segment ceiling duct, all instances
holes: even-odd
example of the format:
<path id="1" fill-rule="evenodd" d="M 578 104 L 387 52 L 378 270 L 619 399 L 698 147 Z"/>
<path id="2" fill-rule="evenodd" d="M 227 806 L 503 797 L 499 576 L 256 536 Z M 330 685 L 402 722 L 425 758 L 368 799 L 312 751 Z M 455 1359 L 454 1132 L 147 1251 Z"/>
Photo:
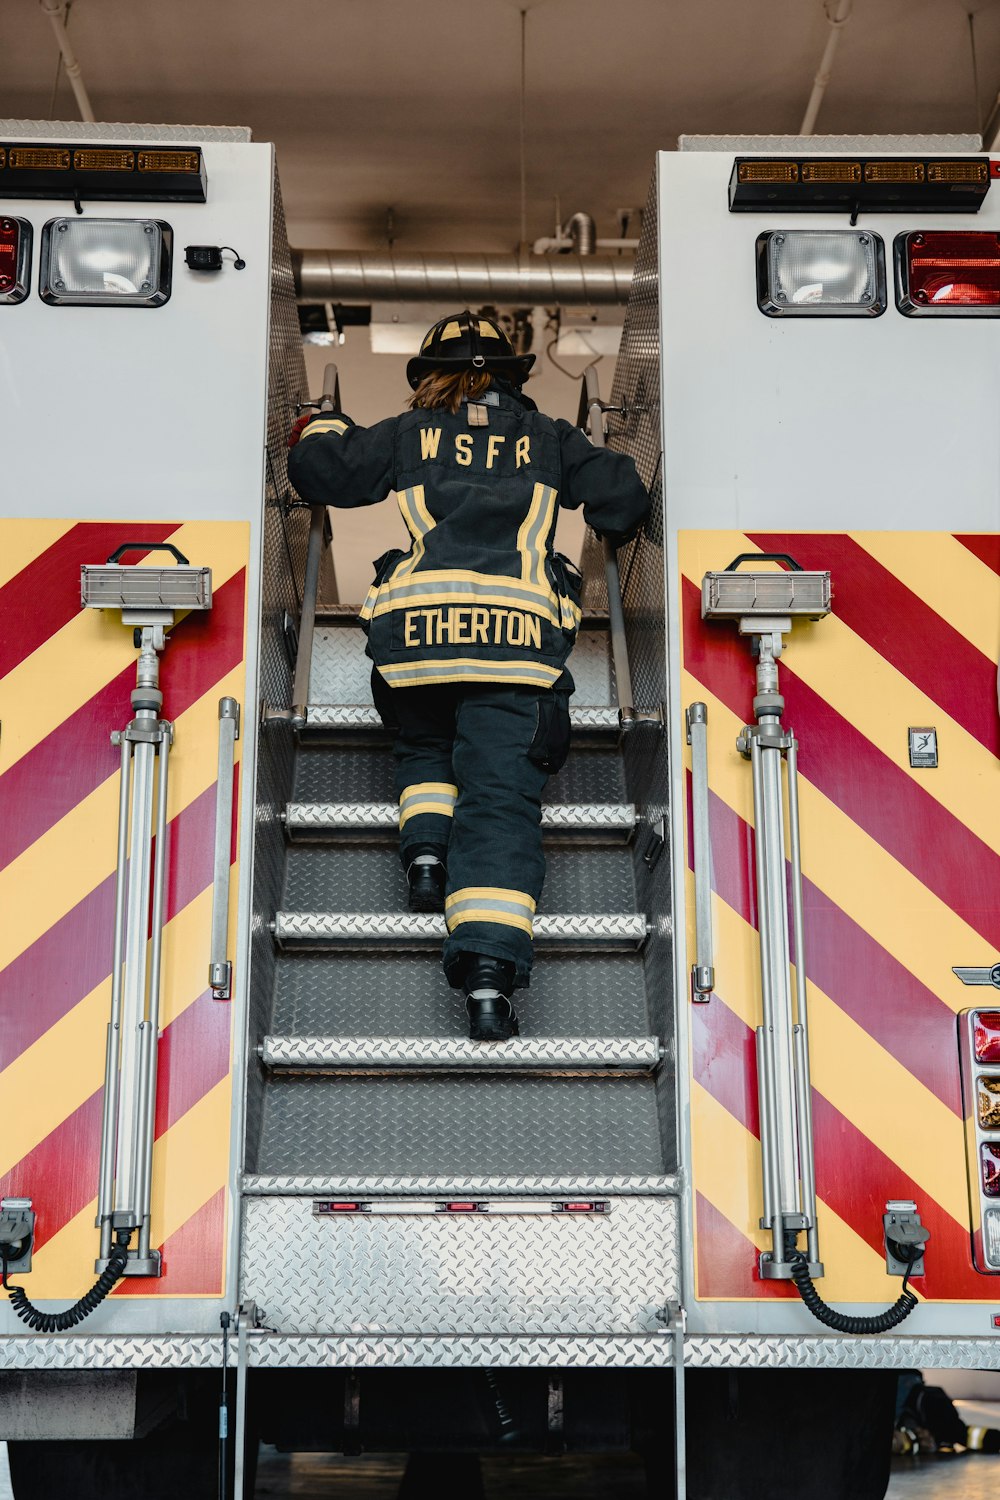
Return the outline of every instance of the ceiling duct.
<path id="1" fill-rule="evenodd" d="M 488 303 L 507 306 L 625 305 L 632 278 L 632 258 L 588 255 L 533 256 L 523 260 L 514 255 L 456 254 L 441 253 L 390 255 L 343 251 L 307 250 L 292 252 L 297 299 L 302 303 L 381 302 L 431 302 L 478 306 Z"/>

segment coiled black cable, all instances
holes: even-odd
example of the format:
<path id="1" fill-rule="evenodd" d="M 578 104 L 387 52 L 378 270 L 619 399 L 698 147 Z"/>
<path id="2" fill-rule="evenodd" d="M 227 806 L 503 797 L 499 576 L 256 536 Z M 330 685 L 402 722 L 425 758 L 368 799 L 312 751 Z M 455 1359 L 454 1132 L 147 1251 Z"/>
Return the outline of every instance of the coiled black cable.
<path id="1" fill-rule="evenodd" d="M 921 1250 L 921 1246 L 909 1246 L 906 1255 L 899 1258 L 908 1260 L 907 1269 L 903 1279 L 901 1295 L 891 1307 L 875 1316 L 855 1316 L 839 1313 L 825 1302 L 819 1294 L 808 1271 L 808 1259 L 800 1250 L 792 1260 L 791 1277 L 806 1307 L 820 1322 L 841 1333 L 856 1335 L 872 1335 L 883 1334 L 901 1323 L 918 1304 L 918 1299 L 908 1288 L 908 1281 L 913 1266 Z"/>
<path id="2" fill-rule="evenodd" d="M 10 1304 L 18 1317 L 34 1330 L 46 1333 L 65 1332 L 79 1324 L 103 1302 L 123 1274 L 127 1263 L 131 1231 L 117 1231 L 116 1243 L 111 1252 L 107 1265 L 91 1288 L 71 1307 L 56 1313 L 41 1312 L 30 1301 L 23 1287 L 8 1282 L 8 1260 L 5 1252 L 2 1258 L 2 1285 L 9 1295 Z"/>

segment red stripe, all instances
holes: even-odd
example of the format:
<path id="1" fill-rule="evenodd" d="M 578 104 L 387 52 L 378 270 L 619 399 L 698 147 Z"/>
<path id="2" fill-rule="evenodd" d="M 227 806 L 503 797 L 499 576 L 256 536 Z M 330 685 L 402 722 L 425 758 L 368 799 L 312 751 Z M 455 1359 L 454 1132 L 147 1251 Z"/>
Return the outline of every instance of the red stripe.
<path id="1" fill-rule="evenodd" d="M 0 1196 L 25 1194 L 33 1197 L 38 1218 L 35 1243 L 38 1249 L 86 1207 L 96 1194 L 101 1130 L 103 1088 L 95 1092 L 0 1179 Z M 219 1006 L 208 991 L 165 1028 L 159 1042 L 155 1140 L 159 1138 L 227 1075 L 229 1068 L 229 1007 Z"/>
<path id="2" fill-rule="evenodd" d="M 956 535 L 955 539 L 987 565 L 995 573 L 1000 574 L 1000 533 L 988 533 L 984 534 Z"/>
<path id="3" fill-rule="evenodd" d="M 176 531 L 181 523 L 106 523 L 82 522 L 72 528 L 0 588 L 0 617 L 3 621 L 3 635 L 0 639 L 0 679 L 80 612 L 80 565 L 103 563 L 124 539 L 160 543 Z M 127 563 L 141 560 L 144 553 L 129 553 Z"/>
<path id="4" fill-rule="evenodd" d="M 775 1281 L 764 1283 L 759 1276 L 757 1247 L 744 1235 L 699 1192 L 696 1196 L 697 1272 L 698 1298 L 757 1298 L 766 1285 L 768 1297 L 796 1298 L 798 1294 L 791 1282 Z"/>
<path id="5" fill-rule="evenodd" d="M 883 1254 L 882 1212 L 888 1198 L 914 1199 L 932 1236 L 925 1277 L 916 1284 L 924 1296 L 949 1299 L 980 1298 L 989 1288 L 972 1266 L 970 1228 L 959 1223 L 814 1088 L 812 1095 L 818 1196 L 878 1254 Z M 695 1041 L 695 1076 L 720 1104 L 757 1137 L 753 1113 L 746 1108 L 747 1098 L 756 1095 L 756 1071 L 753 1032 L 716 994 L 708 1006 L 692 1007 L 692 1033 L 710 1032 Z M 706 1054 L 716 1063 L 703 1077 L 697 1069 Z M 728 1053 L 733 1065 L 722 1068 L 717 1059 Z M 957 1179 L 964 1178 L 964 1160 L 955 1163 Z M 898 1294 L 887 1281 L 887 1302 Z"/>
<path id="6" fill-rule="evenodd" d="M 225 1206 L 225 1188 L 222 1189 L 160 1245 L 162 1274 L 160 1278 L 132 1278 L 119 1283 L 112 1296 L 188 1295 L 223 1295 Z"/>
<path id="7" fill-rule="evenodd" d="M 747 534 L 754 543 L 769 550 L 790 552 L 805 568 L 831 569 L 836 615 L 994 755 L 1000 756 L 1000 717 L 997 712 L 997 663 L 982 653 L 853 540 L 844 534 Z"/>
<path id="8" fill-rule="evenodd" d="M 957 1115 L 963 1117 L 954 1012 L 804 876 L 803 901 L 807 951 L 807 977 Z M 757 921 L 754 879 L 753 833 L 751 827 L 714 794 L 710 794 L 710 823 L 715 891 L 741 918 L 756 929 Z"/>
<path id="9" fill-rule="evenodd" d="M 0 800 L 5 812 L 0 828 L 0 867 L 1 871 L 119 768 L 121 752 L 110 744 L 110 729 L 123 726 L 131 719 L 130 694 L 135 685 L 134 661 L 0 777 Z M 215 593 L 212 612 L 192 614 L 179 625 L 163 657 L 164 714 L 175 720 L 242 661 L 243 655 L 245 569 L 240 571 Z"/>
<path id="10" fill-rule="evenodd" d="M 1 1071 L 111 973 L 114 908 L 114 878 L 112 874 L 0 973 L 0 1067 Z M 168 922 L 212 883 L 214 864 L 214 816 L 216 789 L 214 782 L 168 825 L 169 847 L 165 911 Z"/>

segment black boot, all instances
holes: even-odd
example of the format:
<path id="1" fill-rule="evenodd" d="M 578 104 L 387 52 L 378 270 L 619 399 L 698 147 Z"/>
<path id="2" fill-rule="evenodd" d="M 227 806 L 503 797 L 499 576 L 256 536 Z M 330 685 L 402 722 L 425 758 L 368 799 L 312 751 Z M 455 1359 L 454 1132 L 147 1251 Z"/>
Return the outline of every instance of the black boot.
<path id="1" fill-rule="evenodd" d="M 409 890 L 408 905 L 410 913 L 441 913 L 444 909 L 446 870 L 444 863 L 436 854 L 425 852 L 416 855 L 408 866 L 406 871 Z"/>
<path id="2" fill-rule="evenodd" d="M 472 955 L 464 979 L 470 1039 L 476 1041 L 504 1041 L 519 1034 L 518 1019 L 510 999 L 514 987 L 515 967 L 513 963 L 483 955 Z"/>

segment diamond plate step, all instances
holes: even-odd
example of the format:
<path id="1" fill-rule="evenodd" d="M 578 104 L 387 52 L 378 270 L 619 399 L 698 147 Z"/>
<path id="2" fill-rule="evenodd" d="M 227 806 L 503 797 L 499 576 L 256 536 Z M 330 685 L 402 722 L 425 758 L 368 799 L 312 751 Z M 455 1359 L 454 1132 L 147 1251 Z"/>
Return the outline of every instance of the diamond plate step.
<path id="1" fill-rule="evenodd" d="M 415 949 L 439 945 L 446 936 L 444 916 L 393 912 L 372 913 L 278 912 L 271 927 L 277 947 Z M 642 946 L 649 932 L 645 916 L 631 913 L 591 914 L 573 913 L 535 917 L 533 931 L 535 943 L 548 947 L 629 950 Z"/>
<path id="2" fill-rule="evenodd" d="M 556 1198 L 610 1195 L 614 1196 L 667 1197 L 679 1195 L 681 1183 L 676 1175 L 632 1175 L 626 1174 L 533 1176 L 512 1174 L 502 1176 L 470 1175 L 345 1176 L 321 1175 L 300 1176 L 247 1173 L 242 1178 L 242 1192 L 248 1196 L 286 1196 L 359 1198 L 397 1196 L 408 1198 L 441 1196 L 467 1198 L 498 1196 Z"/>
<path id="3" fill-rule="evenodd" d="M 291 840 L 394 837 L 398 830 L 398 806 L 393 802 L 291 802 L 286 807 L 284 817 L 286 829 Z M 628 842 L 636 827 L 636 808 L 629 804 L 549 804 L 542 808 L 542 827 L 552 840 L 580 842 Z"/>
<path id="4" fill-rule="evenodd" d="M 499 1043 L 476 1042 L 460 1037 L 437 1038 L 388 1036 L 287 1036 L 265 1035 L 260 1048 L 261 1061 L 267 1069 L 306 1073 L 384 1073 L 401 1071 L 502 1072 L 516 1070 L 552 1073 L 599 1074 L 635 1072 L 650 1073 L 657 1067 L 662 1051 L 658 1038 L 648 1036 L 622 1037 L 549 1037 L 517 1038 Z"/>
<path id="5" fill-rule="evenodd" d="M 312 738 L 322 738 L 362 733 L 384 735 L 384 727 L 374 706 L 361 704 L 310 704 L 307 709 L 307 722 L 300 735 Z M 571 725 L 577 737 L 617 736 L 619 729 L 618 707 L 600 706 L 581 706 L 570 708 Z"/>

